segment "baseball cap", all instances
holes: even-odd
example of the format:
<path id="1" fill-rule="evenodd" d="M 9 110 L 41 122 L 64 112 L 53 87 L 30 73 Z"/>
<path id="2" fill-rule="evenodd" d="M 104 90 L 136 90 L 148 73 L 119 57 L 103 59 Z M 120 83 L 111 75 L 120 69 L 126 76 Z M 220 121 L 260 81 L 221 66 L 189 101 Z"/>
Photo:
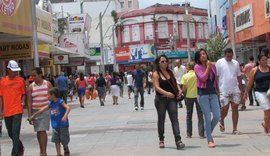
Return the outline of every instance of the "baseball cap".
<path id="1" fill-rule="evenodd" d="M 13 71 L 21 71 L 21 68 L 19 67 L 17 62 L 13 60 L 10 60 L 8 63 L 7 69 L 8 68 Z"/>

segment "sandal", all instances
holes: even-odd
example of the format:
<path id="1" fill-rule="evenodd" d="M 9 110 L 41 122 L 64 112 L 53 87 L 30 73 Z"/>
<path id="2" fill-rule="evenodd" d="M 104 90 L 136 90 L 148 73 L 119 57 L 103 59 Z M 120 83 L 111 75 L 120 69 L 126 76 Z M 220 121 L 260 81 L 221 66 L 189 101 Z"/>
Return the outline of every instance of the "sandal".
<path id="1" fill-rule="evenodd" d="M 268 130 L 265 125 L 266 124 L 262 122 L 261 124 L 264 129 L 264 131 L 267 135 L 268 133 L 269 135 Z"/>
<path id="2" fill-rule="evenodd" d="M 221 132 L 225 132 L 225 129 L 224 124 L 219 123 L 219 127 Z"/>
<path id="3" fill-rule="evenodd" d="M 215 148 L 216 144 L 215 146 L 214 142 L 210 142 L 212 141 L 208 142 L 208 147 L 211 148 Z"/>
<path id="4" fill-rule="evenodd" d="M 164 141 L 160 141 L 159 144 L 159 148 L 165 148 L 165 146 Z"/>
<path id="5" fill-rule="evenodd" d="M 233 130 L 232 134 L 237 135 L 241 134 L 241 132 L 237 130 Z"/>

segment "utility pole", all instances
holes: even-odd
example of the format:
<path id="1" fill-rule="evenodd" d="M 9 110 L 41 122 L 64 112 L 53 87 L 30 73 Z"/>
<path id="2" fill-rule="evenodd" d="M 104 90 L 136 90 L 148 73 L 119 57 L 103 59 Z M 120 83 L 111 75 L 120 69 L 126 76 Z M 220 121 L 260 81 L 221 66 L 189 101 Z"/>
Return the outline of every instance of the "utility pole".
<path id="1" fill-rule="evenodd" d="M 188 62 L 192 61 L 191 60 L 191 56 L 190 41 L 190 28 L 189 24 L 191 19 L 191 16 L 188 12 L 188 8 L 187 7 L 188 3 L 187 0 L 186 0 L 185 5 L 185 11 L 186 15 L 185 13 L 186 17 L 185 19 L 187 26 L 187 48 L 188 58 Z"/>
<path id="2" fill-rule="evenodd" d="M 99 15 L 99 19 L 100 23 L 99 21 L 100 35 L 100 46 L 101 60 L 101 70 L 104 76 L 105 72 L 104 57 L 103 41 L 103 37 L 102 22 L 102 15 L 101 11 Z"/>
<path id="3" fill-rule="evenodd" d="M 36 13 L 36 6 L 34 1 L 32 1 L 32 8 L 31 6 L 32 10 L 32 35 L 33 35 L 32 39 L 32 43 L 34 58 L 34 67 L 39 67 L 39 56 L 37 47 L 38 43 L 37 32 L 37 28 Z"/>
<path id="4" fill-rule="evenodd" d="M 114 33 L 115 29 L 115 23 L 112 27 L 112 41 L 113 43 L 112 42 L 113 46 L 114 62 L 114 71 L 118 72 L 119 70 L 117 62 L 116 64 L 116 59 L 115 46 L 115 31 Z"/>
<path id="5" fill-rule="evenodd" d="M 233 0 L 229 0 L 229 5 L 230 17 L 230 21 L 231 35 L 231 42 L 233 53 L 233 58 L 236 59 L 236 53 L 235 42 L 235 38 L 234 33 L 235 35 L 234 21 L 233 6 Z"/>
<path id="6" fill-rule="evenodd" d="M 152 20 L 153 18 L 153 23 L 154 35 L 153 39 L 155 50 L 155 57 L 157 58 L 158 57 L 157 42 L 157 36 L 156 23 L 156 19 L 155 15 L 156 15 L 154 12 L 153 16 Z"/>

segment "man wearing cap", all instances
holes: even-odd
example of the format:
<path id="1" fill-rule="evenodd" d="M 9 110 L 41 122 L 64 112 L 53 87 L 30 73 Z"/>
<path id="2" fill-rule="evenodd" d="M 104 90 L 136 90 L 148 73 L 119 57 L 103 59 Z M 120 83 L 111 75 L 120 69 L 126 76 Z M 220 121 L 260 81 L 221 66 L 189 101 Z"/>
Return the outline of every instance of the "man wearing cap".
<path id="1" fill-rule="evenodd" d="M 3 104 L 2 110 L 4 111 L 0 110 L 1 116 L 3 115 L 4 117 L 6 128 L 9 136 L 12 140 L 13 144 L 12 152 L 11 155 L 22 156 L 24 152 L 24 147 L 20 139 L 20 133 L 21 125 L 23 110 L 23 104 L 25 93 L 25 85 L 24 80 L 20 77 L 19 77 L 17 72 L 21 70 L 16 61 L 12 60 L 11 59 L 8 63 L 7 70 L 7 76 L 3 77 L 3 78 L 0 82 L 0 97 L 1 95 L 0 103 L 1 107 Z"/>

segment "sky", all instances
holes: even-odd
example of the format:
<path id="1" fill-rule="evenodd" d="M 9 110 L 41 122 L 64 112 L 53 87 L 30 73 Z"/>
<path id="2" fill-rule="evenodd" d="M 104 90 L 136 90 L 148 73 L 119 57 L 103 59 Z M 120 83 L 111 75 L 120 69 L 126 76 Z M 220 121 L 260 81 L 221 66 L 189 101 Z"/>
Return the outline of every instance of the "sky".
<path id="1" fill-rule="evenodd" d="M 164 4 L 178 3 L 183 3 L 186 1 L 184 0 L 139 0 L 139 4 L 140 8 L 145 8 L 149 6 L 153 5 L 157 3 Z M 206 0 L 186 0 L 190 2 L 191 6 L 194 6 L 195 7 L 208 9 L 209 8 L 209 4 L 208 2 L 210 1 Z"/>

